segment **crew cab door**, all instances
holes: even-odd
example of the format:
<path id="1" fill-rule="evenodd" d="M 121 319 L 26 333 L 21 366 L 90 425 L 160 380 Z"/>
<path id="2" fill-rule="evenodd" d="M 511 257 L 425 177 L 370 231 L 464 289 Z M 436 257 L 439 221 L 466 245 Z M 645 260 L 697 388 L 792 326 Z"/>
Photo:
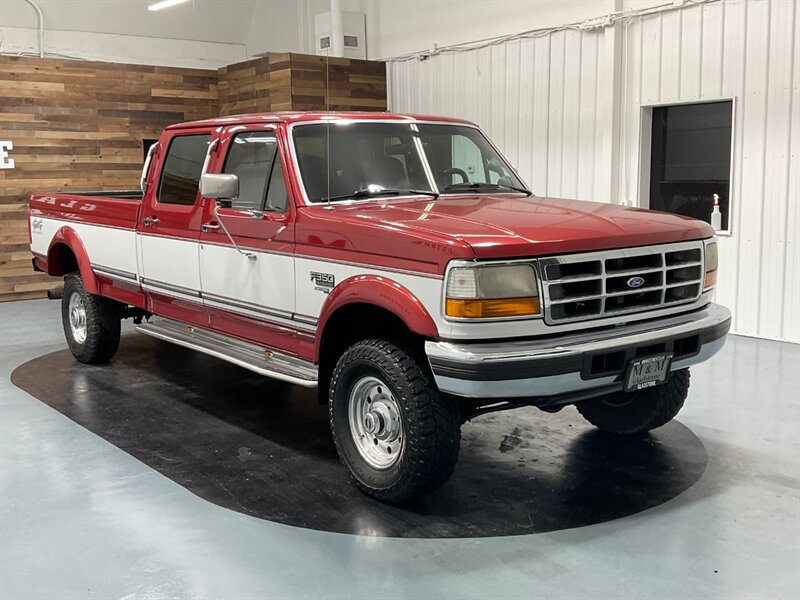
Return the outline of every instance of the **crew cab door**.
<path id="1" fill-rule="evenodd" d="M 209 313 L 211 328 L 280 350 L 294 352 L 297 345 L 297 323 L 293 318 L 295 309 L 293 204 L 287 190 L 285 174 L 288 164 L 280 142 L 280 132 L 275 124 L 229 127 L 223 133 L 209 172 L 236 174 L 239 180 L 239 197 L 219 208 L 214 200 L 205 200 L 200 239 L 200 275 L 204 303 Z"/>
<path id="2" fill-rule="evenodd" d="M 149 309 L 155 314 L 203 326 L 208 325 L 208 316 L 201 299 L 199 255 L 199 239 L 203 208 L 199 193 L 199 180 L 212 138 L 212 130 L 191 129 L 165 132 L 159 143 L 159 159 L 150 176 L 151 185 L 144 198 L 138 229 L 138 246 L 141 283 L 148 296 Z"/>

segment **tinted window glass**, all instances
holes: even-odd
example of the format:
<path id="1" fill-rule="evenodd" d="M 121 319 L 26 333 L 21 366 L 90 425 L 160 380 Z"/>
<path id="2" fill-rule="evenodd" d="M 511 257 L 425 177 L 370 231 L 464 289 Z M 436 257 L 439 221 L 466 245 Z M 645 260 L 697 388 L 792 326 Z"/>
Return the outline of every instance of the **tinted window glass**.
<path id="1" fill-rule="evenodd" d="M 232 208 L 240 210 L 263 210 L 271 173 L 277 154 L 277 141 L 273 133 L 264 131 L 243 133 L 236 135 L 231 142 L 223 170 L 224 173 L 235 174 L 239 179 L 239 197 L 232 202 Z"/>
<path id="2" fill-rule="evenodd" d="M 266 205 L 265 209 L 278 212 L 285 212 L 288 206 L 288 195 L 281 163 L 280 158 L 276 155 L 274 162 L 272 173 L 270 178 Z"/>
<path id="3" fill-rule="evenodd" d="M 301 176 L 309 201 L 318 202 L 329 196 L 348 194 L 373 185 L 391 189 L 410 189 L 431 190 L 414 139 L 415 133 L 408 124 L 374 123 L 359 123 L 355 124 L 329 126 L 325 124 L 304 125 L 293 130 Z"/>
<path id="4" fill-rule="evenodd" d="M 190 205 L 194 204 L 198 194 L 199 182 L 210 138 L 209 134 L 201 135 L 179 136 L 172 139 L 166 157 L 157 198 L 160 203 L 184 205 Z"/>
<path id="5" fill-rule="evenodd" d="M 650 185 L 650 208 L 698 218 L 710 223 L 714 200 L 717 195 L 721 214 L 722 230 L 728 229 L 730 180 L 730 160 L 732 125 L 732 101 L 657 107 L 653 108 Z"/>
<path id="6" fill-rule="evenodd" d="M 455 185 L 481 183 L 525 187 L 500 158 L 495 150 L 478 130 L 472 128 L 454 125 L 426 125 L 419 126 L 422 143 L 438 187 L 444 194 L 449 192 L 448 186 Z"/>
<path id="7" fill-rule="evenodd" d="M 310 202 L 321 202 L 330 197 L 344 199 L 357 191 L 361 197 L 371 193 L 384 198 L 390 197 L 380 192 L 393 192 L 397 195 L 412 191 L 432 191 L 424 163 L 429 165 L 439 192 L 447 194 L 465 193 L 465 186 L 470 193 L 495 193 L 504 186 L 525 187 L 478 129 L 469 126 L 444 124 L 374 123 L 366 122 L 340 122 L 297 126 L 292 131 L 302 183 Z"/>

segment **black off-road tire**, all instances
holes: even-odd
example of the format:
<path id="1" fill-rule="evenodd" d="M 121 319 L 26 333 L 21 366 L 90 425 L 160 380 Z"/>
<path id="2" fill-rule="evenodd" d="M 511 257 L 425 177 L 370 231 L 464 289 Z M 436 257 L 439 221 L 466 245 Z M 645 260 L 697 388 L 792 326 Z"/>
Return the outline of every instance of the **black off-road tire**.
<path id="1" fill-rule="evenodd" d="M 357 343 L 348 348 L 339 359 L 333 371 L 329 389 L 329 416 L 334 441 L 340 458 L 347 469 L 352 482 L 363 492 L 384 502 L 397 503 L 413 499 L 434 491 L 449 479 L 459 458 L 461 415 L 457 401 L 440 395 L 427 366 L 412 353 L 392 341 L 380 339 L 369 339 Z M 377 469 L 364 460 L 356 446 L 348 415 L 351 391 L 362 377 L 376 377 L 386 383 L 399 405 L 404 432 L 401 455 L 395 464 L 385 469 Z"/>
<path id="2" fill-rule="evenodd" d="M 689 368 L 672 372 L 664 384 L 634 392 L 619 392 L 575 404 L 576 408 L 585 419 L 599 429 L 612 433 L 626 435 L 640 434 L 661 427 L 673 419 L 683 406 L 688 393 L 690 382 Z"/>
<path id="3" fill-rule="evenodd" d="M 65 280 L 62 301 L 62 322 L 67 343 L 71 352 L 80 363 L 95 364 L 108 362 L 116 353 L 120 342 L 121 326 L 121 305 L 112 300 L 87 293 L 84 289 L 80 275 L 76 273 L 72 273 L 65 276 Z M 70 301 L 73 295 L 77 295 L 82 301 L 85 311 L 86 335 L 85 340 L 80 341 L 75 338 L 70 323 Z"/>

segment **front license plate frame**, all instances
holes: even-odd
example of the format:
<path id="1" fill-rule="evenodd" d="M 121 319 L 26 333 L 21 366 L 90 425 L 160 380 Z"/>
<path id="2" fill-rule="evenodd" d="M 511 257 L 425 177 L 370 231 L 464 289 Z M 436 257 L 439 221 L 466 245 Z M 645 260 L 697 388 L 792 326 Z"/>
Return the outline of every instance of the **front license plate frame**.
<path id="1" fill-rule="evenodd" d="M 673 355 L 671 352 L 651 356 L 638 358 L 630 360 L 626 369 L 624 381 L 624 388 L 626 392 L 633 392 L 663 384 L 666 380 L 669 374 Z"/>

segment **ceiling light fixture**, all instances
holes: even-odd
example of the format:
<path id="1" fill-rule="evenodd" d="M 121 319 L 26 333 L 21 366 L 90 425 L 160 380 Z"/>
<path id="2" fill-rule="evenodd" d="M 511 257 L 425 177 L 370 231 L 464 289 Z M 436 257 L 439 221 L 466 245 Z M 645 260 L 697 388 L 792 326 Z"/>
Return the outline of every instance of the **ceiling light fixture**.
<path id="1" fill-rule="evenodd" d="M 188 2 L 190 0 L 162 0 L 149 5 L 148 5 L 147 9 L 150 11 L 158 11 L 163 9 L 168 8 L 181 4 Z"/>

